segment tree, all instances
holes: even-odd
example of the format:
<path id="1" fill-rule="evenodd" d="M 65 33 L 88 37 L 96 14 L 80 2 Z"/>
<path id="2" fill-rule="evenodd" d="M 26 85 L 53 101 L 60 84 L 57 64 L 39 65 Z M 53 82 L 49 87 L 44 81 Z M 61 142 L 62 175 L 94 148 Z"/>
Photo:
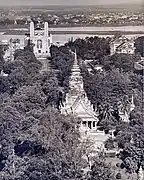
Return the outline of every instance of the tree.
<path id="1" fill-rule="evenodd" d="M 89 177 L 86 179 L 91 180 L 115 180 L 115 178 L 111 168 L 111 165 L 106 163 L 104 155 L 101 154 L 101 156 L 99 156 L 96 158 L 95 158 L 91 168 L 91 170 L 89 174 Z"/>
<path id="2" fill-rule="evenodd" d="M 143 49 L 144 45 L 144 36 L 140 36 L 142 37 L 138 37 L 135 41 L 136 53 L 140 53 L 140 54 L 143 58 L 144 54 L 144 47 Z"/>
<path id="3" fill-rule="evenodd" d="M 101 58 L 100 63 L 101 64 L 102 64 L 104 69 L 107 70 L 111 70 L 115 68 L 117 68 L 121 71 L 127 72 L 134 71 L 134 63 L 138 61 L 139 59 L 140 61 L 140 56 L 136 55 L 122 54 L 115 54 L 111 56 L 107 56 L 103 58 Z"/>
<path id="4" fill-rule="evenodd" d="M 77 39 L 73 42 L 69 42 L 65 45 L 68 47 L 69 47 L 73 52 L 76 48 L 78 56 L 79 57 L 83 59 L 96 59 L 109 54 L 110 53 L 110 49 L 109 40 L 110 39 L 100 38 L 96 36 L 94 37 L 87 37 L 84 39 L 77 38 L 79 39 Z"/>
<path id="5" fill-rule="evenodd" d="M 84 82 L 84 86 L 85 90 L 87 93 L 88 97 L 94 105 L 100 102 L 101 106 L 102 104 L 106 105 L 110 103 L 110 106 L 112 106 L 117 102 L 120 100 L 122 100 L 124 95 L 128 95 L 132 93 L 133 91 L 131 84 L 131 82 L 129 78 L 129 74 L 120 72 L 119 70 L 115 70 L 107 72 L 98 72 L 94 74 L 95 75 L 90 74 L 84 70 L 81 71 L 83 71 L 82 75 L 83 75 Z"/>
<path id="6" fill-rule="evenodd" d="M 140 166 L 143 166 L 144 163 L 143 158 L 143 154 L 144 138 L 143 133 L 144 135 L 143 129 L 143 125 L 142 114 L 138 114 L 135 116 L 131 116 L 131 121 L 129 125 L 124 128 L 124 127 L 119 129 L 119 131 L 116 135 L 116 141 L 118 144 L 119 148 L 122 148 L 122 150 L 120 154 L 120 157 L 122 161 L 121 167 L 124 168 L 126 168 L 127 171 L 131 173 L 137 172 Z"/>
<path id="7" fill-rule="evenodd" d="M 4 54 L 2 46 L 0 46 L 0 74 L 3 69 L 4 61 L 3 56 Z"/>
<path id="8" fill-rule="evenodd" d="M 51 53 L 52 58 L 51 59 L 51 63 L 54 67 L 54 69 L 58 70 L 58 74 L 57 77 L 59 81 L 59 85 L 64 88 L 65 91 L 68 92 L 69 83 L 69 79 L 74 59 L 73 55 L 69 52 L 69 49 L 65 46 L 63 46 L 59 48 L 56 46 L 52 46 L 50 51 Z"/>
<path id="9" fill-rule="evenodd" d="M 16 61 L 6 61 L 4 64 L 4 70 L 3 68 L 4 72 L 4 73 L 8 74 L 13 73 L 11 72 L 17 69 L 22 68 L 23 68 L 23 70 L 25 65 L 23 61 L 19 60 L 14 60 Z"/>

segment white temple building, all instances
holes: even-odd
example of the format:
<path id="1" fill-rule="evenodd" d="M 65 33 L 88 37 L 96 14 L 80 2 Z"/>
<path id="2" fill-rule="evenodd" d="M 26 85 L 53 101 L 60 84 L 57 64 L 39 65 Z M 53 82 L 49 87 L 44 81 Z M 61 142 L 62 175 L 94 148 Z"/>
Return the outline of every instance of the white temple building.
<path id="1" fill-rule="evenodd" d="M 104 143 L 107 139 L 109 136 L 104 133 L 104 131 L 101 131 L 97 130 L 97 125 L 98 119 L 97 115 L 94 111 L 90 101 L 88 99 L 83 87 L 83 79 L 81 75 L 80 69 L 78 64 L 76 52 L 72 54 L 74 54 L 75 58 L 72 70 L 72 72 L 70 80 L 70 88 L 69 92 L 66 96 L 66 101 L 63 108 L 61 109 L 62 113 L 63 114 L 67 115 L 68 114 L 73 114 L 79 118 L 80 118 L 80 125 L 79 129 L 81 136 L 81 141 L 84 143 L 89 143 L 91 144 L 90 148 L 92 149 L 91 154 L 91 155 L 103 149 L 104 149 Z"/>
<path id="2" fill-rule="evenodd" d="M 70 88 L 69 92 L 66 96 L 66 101 L 65 106 L 62 110 L 62 113 L 65 114 L 75 114 L 76 116 L 81 118 L 81 125 L 80 129 L 83 130 L 96 130 L 97 128 L 96 123 L 97 125 L 98 119 L 96 113 L 94 112 L 91 104 L 89 100 L 88 99 L 83 87 L 83 79 L 81 75 L 79 65 L 78 65 L 76 52 L 73 54 L 75 55 L 75 59 L 70 80 Z"/>

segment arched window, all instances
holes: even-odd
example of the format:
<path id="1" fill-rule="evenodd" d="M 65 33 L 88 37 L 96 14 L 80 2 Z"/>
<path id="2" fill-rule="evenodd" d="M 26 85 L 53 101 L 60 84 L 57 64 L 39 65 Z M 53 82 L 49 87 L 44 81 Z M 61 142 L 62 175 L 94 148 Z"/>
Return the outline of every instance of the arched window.
<path id="1" fill-rule="evenodd" d="M 42 40 L 37 40 L 37 48 L 40 49 L 42 48 Z"/>

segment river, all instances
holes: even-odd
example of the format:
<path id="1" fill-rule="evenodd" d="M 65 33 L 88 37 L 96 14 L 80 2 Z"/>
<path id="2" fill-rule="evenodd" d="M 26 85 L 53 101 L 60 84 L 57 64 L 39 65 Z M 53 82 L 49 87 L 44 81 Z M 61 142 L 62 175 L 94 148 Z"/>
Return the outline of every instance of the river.
<path id="1" fill-rule="evenodd" d="M 109 27 L 105 26 L 107 27 L 92 27 L 94 26 L 88 27 L 61 27 L 51 28 L 50 26 L 49 31 L 54 31 L 69 32 L 75 31 L 80 32 L 94 31 L 101 32 L 116 31 L 125 31 L 130 32 L 128 31 L 135 32 L 144 32 L 144 26 L 140 25 L 142 26 L 120 26 L 116 27 L 112 26 L 113 27 L 107 26 Z M 29 30 L 26 28 L 17 28 L 13 29 L 8 29 L 11 30 L 19 30 L 23 31 L 24 30 Z"/>
<path id="2" fill-rule="evenodd" d="M 106 31 L 104 32 L 113 31 L 124 31 L 139 32 L 144 32 L 144 26 L 120 26 L 116 27 L 63 27 L 53 28 L 49 28 L 50 31 L 64 31 L 68 32 L 73 31 L 85 31 L 83 32 L 90 31 L 100 31 L 98 32 L 103 31 L 101 32 Z"/>
<path id="3" fill-rule="evenodd" d="M 132 38 L 142 36 L 144 36 L 144 26 L 122 26 L 118 27 L 69 27 L 49 28 L 49 31 L 53 32 L 62 32 L 59 34 L 53 34 L 52 32 L 53 42 L 55 45 L 58 41 L 61 45 L 65 43 L 69 40 L 69 39 L 73 37 L 73 41 L 74 40 L 78 38 L 82 38 L 94 36 L 105 37 L 111 37 L 114 35 L 108 35 L 108 32 L 111 31 L 124 31 L 129 32 L 129 34 L 126 35 L 127 37 Z M 22 46 L 24 43 L 24 35 L 6 35 L 2 34 L 5 32 L 1 32 L 3 33 L 0 33 L 0 41 L 4 40 L 8 40 L 11 38 L 19 38 L 21 42 Z M 100 31 L 105 32 L 103 35 L 98 35 L 97 32 L 102 32 Z M 95 34 L 93 33 L 91 35 L 90 32 L 94 32 L 95 31 L 96 31 Z M 72 31 L 78 32 L 74 34 L 73 34 Z M 23 29 L 19 29 L 19 31 L 23 31 Z M 67 34 L 65 34 L 65 32 L 70 32 Z M 130 33 L 131 32 L 135 32 L 134 33 Z M 142 32 L 141 34 L 138 32 Z M 87 33 L 88 31 L 89 33 Z M 83 32 L 85 33 L 82 33 Z"/>

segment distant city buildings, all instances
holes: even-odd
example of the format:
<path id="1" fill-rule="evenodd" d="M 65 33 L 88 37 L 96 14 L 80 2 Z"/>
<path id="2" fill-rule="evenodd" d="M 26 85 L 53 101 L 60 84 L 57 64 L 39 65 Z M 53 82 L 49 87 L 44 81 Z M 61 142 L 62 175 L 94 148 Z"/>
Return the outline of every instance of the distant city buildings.
<path id="1" fill-rule="evenodd" d="M 49 11 L 40 11 L 28 9 L 26 10 L 11 10 L 13 9 L 5 11 L 0 11 L 0 24 L 13 24 L 15 20 L 17 20 L 17 24 L 23 25 L 27 25 L 26 20 L 29 21 L 28 19 L 32 19 L 37 22 L 37 18 L 40 17 L 42 21 L 46 21 L 50 24 L 55 26 L 60 25 L 64 26 L 81 25 L 99 25 L 97 26 L 104 25 L 143 25 L 144 23 L 144 17 L 142 11 L 134 12 L 125 11 L 121 12 L 115 11 L 115 12 L 108 10 L 109 11 L 104 10 L 104 12 L 102 12 L 94 10 L 90 10 L 80 11 L 81 12 L 76 11 L 60 12 L 62 13 L 52 11 L 52 13 Z"/>

